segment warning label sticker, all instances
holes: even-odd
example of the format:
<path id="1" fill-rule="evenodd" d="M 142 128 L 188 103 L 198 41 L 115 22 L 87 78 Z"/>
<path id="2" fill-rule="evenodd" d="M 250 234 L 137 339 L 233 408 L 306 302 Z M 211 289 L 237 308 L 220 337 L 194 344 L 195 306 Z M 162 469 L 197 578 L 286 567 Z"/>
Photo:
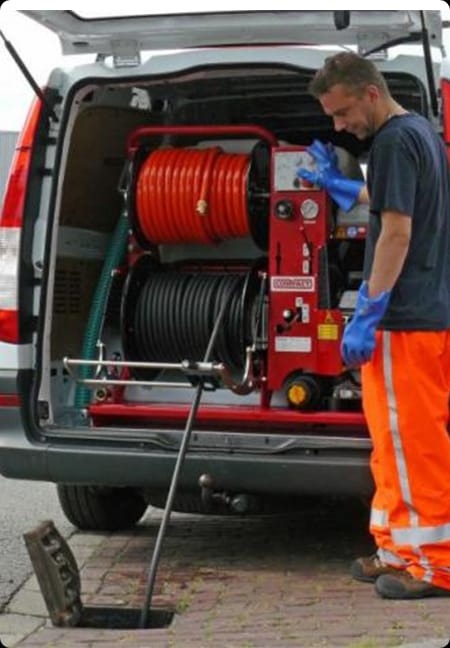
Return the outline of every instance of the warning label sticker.
<path id="1" fill-rule="evenodd" d="M 271 276 L 271 288 L 272 292 L 314 292 L 315 286 L 315 278 L 311 276 Z"/>
<path id="2" fill-rule="evenodd" d="M 335 324 L 318 324 L 318 339 L 323 340 L 338 340 L 339 335 L 339 327 Z"/>

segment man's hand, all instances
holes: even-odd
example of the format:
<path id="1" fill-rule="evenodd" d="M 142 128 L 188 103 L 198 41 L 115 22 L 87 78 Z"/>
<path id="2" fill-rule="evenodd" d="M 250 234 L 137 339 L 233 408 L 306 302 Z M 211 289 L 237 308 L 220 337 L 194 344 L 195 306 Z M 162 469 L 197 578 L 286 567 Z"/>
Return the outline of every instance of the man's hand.
<path id="1" fill-rule="evenodd" d="M 360 193 L 364 186 L 364 181 L 350 179 L 342 174 L 337 165 L 337 155 L 331 142 L 326 145 L 315 139 L 313 144 L 306 149 L 309 154 L 313 157 L 317 165 L 317 171 L 313 172 L 302 168 L 298 168 L 297 175 L 300 178 L 325 189 L 344 211 L 349 211 L 358 201 Z"/>
<path id="2" fill-rule="evenodd" d="M 339 172 L 338 165 L 338 158 L 334 147 L 331 142 L 325 144 L 318 140 L 314 140 L 312 144 L 306 150 L 314 159 L 319 167 L 323 170 L 328 169 Z"/>
<path id="3" fill-rule="evenodd" d="M 391 292 L 386 290 L 375 297 L 370 298 L 368 294 L 368 285 L 364 281 L 358 292 L 358 296 L 354 315 L 345 328 L 343 338 L 341 344 L 341 353 L 344 364 L 350 367 L 357 367 L 371 359 L 375 346 L 375 331 L 387 308 Z"/>

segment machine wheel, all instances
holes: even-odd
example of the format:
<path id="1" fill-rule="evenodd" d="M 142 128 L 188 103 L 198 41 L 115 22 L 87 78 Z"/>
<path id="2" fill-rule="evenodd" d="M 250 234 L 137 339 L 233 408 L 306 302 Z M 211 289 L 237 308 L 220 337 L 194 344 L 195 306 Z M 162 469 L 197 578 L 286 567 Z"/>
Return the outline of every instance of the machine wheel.
<path id="1" fill-rule="evenodd" d="M 60 504 L 65 515 L 70 522 L 81 530 L 102 531 L 112 531 L 129 528 L 135 525 L 144 513 L 148 504 L 138 490 L 134 488 L 117 488 L 80 485 L 57 484 L 57 492 Z"/>

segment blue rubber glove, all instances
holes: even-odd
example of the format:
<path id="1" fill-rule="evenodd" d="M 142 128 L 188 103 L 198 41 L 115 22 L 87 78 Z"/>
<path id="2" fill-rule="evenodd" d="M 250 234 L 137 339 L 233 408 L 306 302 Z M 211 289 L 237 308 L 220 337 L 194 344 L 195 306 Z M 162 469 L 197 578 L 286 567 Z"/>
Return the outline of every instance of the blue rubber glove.
<path id="1" fill-rule="evenodd" d="M 313 184 L 325 189 L 342 209 L 347 212 L 357 203 L 360 192 L 365 183 L 361 180 L 356 180 L 348 178 L 342 174 L 337 165 L 337 155 L 331 143 L 325 145 L 318 140 L 314 140 L 313 144 L 306 149 L 316 162 L 318 170 L 314 172 L 301 168 L 297 169 L 297 176 Z"/>
<path id="2" fill-rule="evenodd" d="M 370 360 L 372 356 L 375 346 L 375 332 L 378 324 L 384 315 L 386 311 L 390 297 L 391 291 L 385 291 L 372 298 L 368 297 L 368 286 L 367 282 L 363 282 L 359 289 L 355 311 L 352 318 L 345 328 L 341 344 L 341 353 L 344 364 L 350 367 L 356 367 Z"/>
<path id="3" fill-rule="evenodd" d="M 328 168 L 339 172 L 338 165 L 338 157 L 333 144 L 330 142 L 325 145 L 320 140 L 314 140 L 312 144 L 306 150 L 314 159 L 319 167 L 324 170 Z"/>

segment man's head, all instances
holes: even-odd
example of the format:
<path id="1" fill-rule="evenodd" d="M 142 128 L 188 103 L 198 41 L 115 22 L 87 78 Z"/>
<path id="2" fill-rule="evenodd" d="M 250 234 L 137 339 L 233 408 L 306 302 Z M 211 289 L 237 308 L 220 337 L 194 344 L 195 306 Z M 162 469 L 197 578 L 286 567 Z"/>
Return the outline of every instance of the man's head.
<path id="1" fill-rule="evenodd" d="M 327 58 L 323 67 L 317 71 L 309 86 L 310 93 L 319 100 L 326 114 L 333 118 L 336 131 L 345 130 L 362 139 L 372 135 L 387 118 L 392 100 L 383 76 L 372 62 L 352 52 L 345 51 Z"/>

